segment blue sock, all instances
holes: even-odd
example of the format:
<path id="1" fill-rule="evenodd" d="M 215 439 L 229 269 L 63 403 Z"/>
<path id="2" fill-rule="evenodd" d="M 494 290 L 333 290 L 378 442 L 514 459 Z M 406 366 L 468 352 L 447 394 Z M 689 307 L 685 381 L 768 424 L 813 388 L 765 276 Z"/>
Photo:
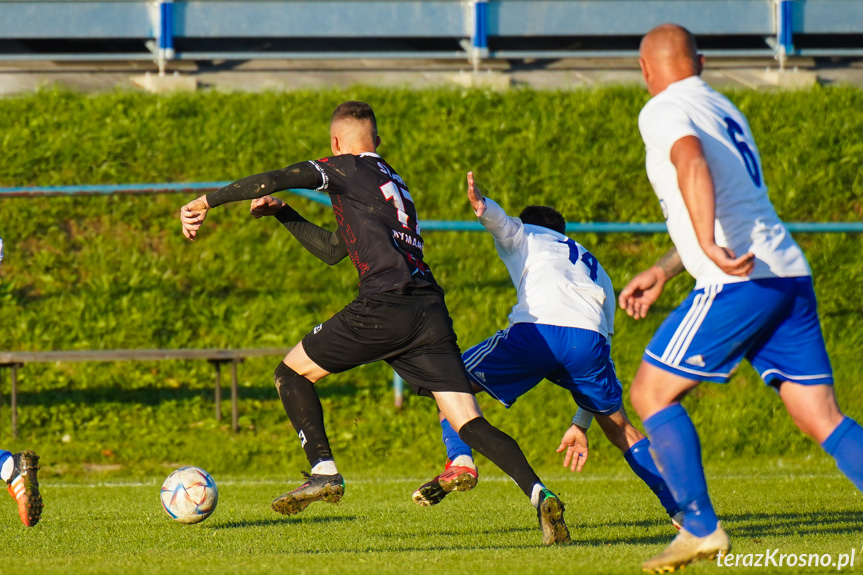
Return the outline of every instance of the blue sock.
<path id="1" fill-rule="evenodd" d="M 837 466 L 842 473 L 851 480 L 858 489 L 863 493 L 863 428 L 856 421 L 846 416 L 839 425 L 822 444 L 822 448 L 836 460 Z"/>
<path id="2" fill-rule="evenodd" d="M 629 450 L 624 453 L 624 457 L 635 474 L 656 494 L 669 516 L 673 516 L 678 510 L 678 506 L 665 482 L 662 478 L 649 452 L 650 443 L 648 439 L 644 438 L 633 445 Z"/>
<path id="3" fill-rule="evenodd" d="M 472 457 L 472 450 L 459 436 L 457 432 L 453 428 L 448 420 L 444 419 L 441 421 L 442 433 L 442 438 L 447 450 L 447 458 L 451 461 L 460 455 L 466 455 Z"/>
<path id="4" fill-rule="evenodd" d="M 685 409 L 679 404 L 673 404 L 645 420 L 644 424 L 651 441 L 651 450 L 658 469 L 680 507 L 684 512 L 684 525 L 686 530 L 698 537 L 703 537 L 715 531 L 717 527 L 717 518 L 707 492 L 707 487 L 702 465 L 700 441 L 694 426 Z"/>

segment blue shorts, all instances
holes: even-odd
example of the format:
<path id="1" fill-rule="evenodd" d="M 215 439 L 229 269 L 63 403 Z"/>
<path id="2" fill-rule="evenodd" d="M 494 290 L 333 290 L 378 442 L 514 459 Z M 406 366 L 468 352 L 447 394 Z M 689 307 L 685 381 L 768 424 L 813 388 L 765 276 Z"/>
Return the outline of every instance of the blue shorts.
<path id="1" fill-rule="evenodd" d="M 691 292 L 687 298 L 662 324 L 645 351 L 644 360 L 662 369 L 690 379 L 724 383 L 730 378 L 744 357 L 748 360 L 767 384 L 775 385 L 785 380 L 808 385 L 833 383 L 833 374 L 820 326 L 811 277 L 761 279 L 723 285 L 714 285 Z"/>
<path id="2" fill-rule="evenodd" d="M 617 378 L 607 339 L 599 333 L 585 329 L 526 323 L 518 323 L 498 332 L 491 338 L 469 349 L 462 356 L 470 379 L 507 407 L 545 378 L 570 391 L 576 403 L 581 407 L 594 413 L 606 415 L 618 411 L 622 406 L 622 386 Z"/>

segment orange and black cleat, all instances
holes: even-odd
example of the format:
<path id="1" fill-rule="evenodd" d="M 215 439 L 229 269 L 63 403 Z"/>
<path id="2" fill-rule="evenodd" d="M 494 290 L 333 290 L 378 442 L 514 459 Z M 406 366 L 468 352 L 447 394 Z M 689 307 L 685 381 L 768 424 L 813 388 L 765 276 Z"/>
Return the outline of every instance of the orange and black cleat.
<path id="1" fill-rule="evenodd" d="M 417 505 L 424 506 L 436 505 L 441 502 L 448 493 L 455 491 L 467 491 L 473 489 L 478 481 L 478 472 L 475 466 L 467 466 L 457 465 L 448 460 L 444 472 L 418 488 L 412 495 L 412 499 Z"/>
<path id="2" fill-rule="evenodd" d="M 42 498 L 39 489 L 37 476 L 39 456 L 30 450 L 12 455 L 14 467 L 11 478 L 7 481 L 9 494 L 17 501 L 19 516 L 23 524 L 29 527 L 35 526 L 40 521 L 43 507 Z"/>

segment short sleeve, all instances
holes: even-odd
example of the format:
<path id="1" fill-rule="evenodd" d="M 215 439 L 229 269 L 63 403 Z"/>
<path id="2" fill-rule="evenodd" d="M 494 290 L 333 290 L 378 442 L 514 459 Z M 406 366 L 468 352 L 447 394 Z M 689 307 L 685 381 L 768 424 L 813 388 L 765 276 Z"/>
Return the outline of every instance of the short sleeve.
<path id="1" fill-rule="evenodd" d="M 672 101 L 653 99 L 642 109 L 638 119 L 639 129 L 646 148 L 661 153 L 666 156 L 670 155 L 671 149 L 676 142 L 685 136 L 698 136 L 697 132 L 693 123 L 683 107 Z"/>
<path id="2" fill-rule="evenodd" d="M 356 157 L 349 154 L 344 155 L 328 157 L 317 160 L 310 161 L 309 164 L 322 175 L 323 184 L 317 190 L 325 190 L 330 193 L 338 194 L 343 192 L 347 183 L 353 176 L 356 170 Z"/>

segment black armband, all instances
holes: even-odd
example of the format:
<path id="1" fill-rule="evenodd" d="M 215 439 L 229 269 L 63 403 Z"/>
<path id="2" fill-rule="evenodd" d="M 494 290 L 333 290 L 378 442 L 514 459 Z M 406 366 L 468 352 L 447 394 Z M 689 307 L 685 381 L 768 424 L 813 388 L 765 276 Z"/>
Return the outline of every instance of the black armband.
<path id="1" fill-rule="evenodd" d="M 307 162 L 300 162 L 281 169 L 258 174 L 241 179 L 206 195 L 208 205 L 212 208 L 226 203 L 259 198 L 280 191 L 293 188 L 306 189 L 316 189 L 323 185 L 322 175 Z"/>

